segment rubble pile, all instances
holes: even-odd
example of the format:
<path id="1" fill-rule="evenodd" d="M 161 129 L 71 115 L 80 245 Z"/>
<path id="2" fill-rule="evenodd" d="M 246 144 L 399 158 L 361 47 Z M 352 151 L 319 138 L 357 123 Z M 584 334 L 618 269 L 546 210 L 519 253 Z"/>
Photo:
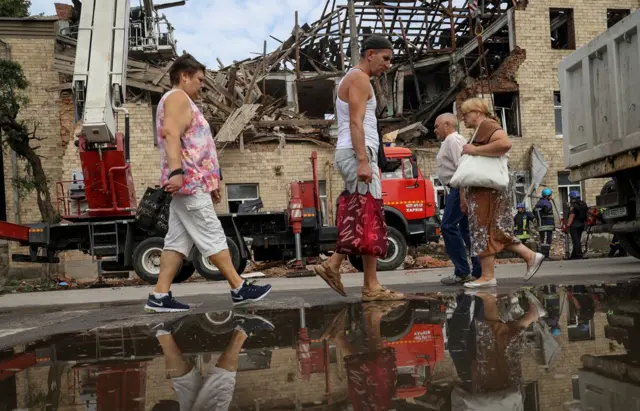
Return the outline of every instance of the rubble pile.
<path id="1" fill-rule="evenodd" d="M 477 77 L 483 71 L 497 81 L 504 77 L 509 81 L 525 55 L 518 48 L 506 62 L 508 54 L 493 45 L 508 43 L 508 12 L 520 1 L 498 0 L 485 4 L 477 20 L 484 29 L 481 35 L 475 34 L 468 9 L 454 6 L 451 1 L 439 0 L 427 3 L 417 0 L 400 0 L 374 4 L 365 0 L 350 0 L 347 5 L 326 0 L 320 19 L 308 24 L 300 24 L 297 11 L 294 26 L 289 37 L 283 40 L 270 36 L 281 44 L 269 53 L 265 42 L 262 54 L 226 65 L 218 59 L 218 67 L 207 70 L 200 106 L 211 126 L 218 144 L 238 144 L 240 148 L 249 143 L 300 141 L 333 146 L 331 130 L 335 123 L 331 116 L 334 97 L 331 91 L 334 81 L 359 62 L 359 48 L 367 35 L 377 34 L 390 38 L 394 48 L 393 67 L 389 73 L 373 81 L 379 108 L 379 116 L 384 133 L 396 132 L 393 137 L 408 146 L 422 146 L 437 114 L 446 106 L 455 101 L 457 93 L 464 88 L 465 79 Z M 129 55 L 127 77 L 127 103 L 156 100 L 171 87 L 168 75 L 172 62 L 177 56 L 175 51 L 159 56 Z M 55 88 L 61 91 L 71 90 L 77 42 L 73 31 L 57 36 L 54 69 L 60 73 L 62 83 Z M 459 74 L 451 86 L 449 77 L 452 69 Z M 483 42 L 487 43 L 486 49 L 480 50 Z M 508 63 L 500 70 L 501 61 Z"/>
<path id="2" fill-rule="evenodd" d="M 314 139 L 325 140 L 329 138 L 329 129 L 333 122 L 328 120 L 308 119 L 287 104 L 286 97 L 274 98 L 264 93 L 265 79 L 269 69 L 264 62 L 244 62 L 222 71 L 206 71 L 204 91 L 199 102 L 203 112 L 214 132 L 218 143 L 234 143 L 240 137 L 240 144 L 247 142 L 264 142 L 278 137 L 296 140 L 310 141 Z M 147 97 L 151 94 L 160 95 L 171 89 L 169 73 L 173 60 L 138 61 L 130 58 L 128 61 L 127 84 L 128 91 L 127 102 L 134 103 Z M 74 70 L 76 40 L 68 37 L 58 36 L 57 48 L 53 68 L 61 74 L 62 82 L 55 89 L 61 91 L 71 89 Z"/>

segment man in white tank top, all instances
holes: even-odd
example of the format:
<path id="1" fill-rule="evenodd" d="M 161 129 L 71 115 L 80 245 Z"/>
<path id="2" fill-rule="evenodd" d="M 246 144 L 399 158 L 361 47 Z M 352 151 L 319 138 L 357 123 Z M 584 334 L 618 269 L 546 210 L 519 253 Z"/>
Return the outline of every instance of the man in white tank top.
<path id="1" fill-rule="evenodd" d="M 363 195 L 367 188 L 376 199 L 382 198 L 380 175 L 377 160 L 379 141 L 376 113 L 376 98 L 371 82 L 371 77 L 378 77 L 390 69 L 393 52 L 393 45 L 386 37 L 371 35 L 362 44 L 360 63 L 347 73 L 339 84 L 336 102 L 336 111 L 338 126 L 338 139 L 335 157 L 335 164 L 345 183 L 345 189 L 352 193 L 357 189 Z M 404 295 L 384 288 L 378 281 L 376 268 L 377 257 L 363 255 L 364 281 L 362 292 L 362 301 L 394 301 L 404 299 Z M 336 291 L 342 295 L 346 296 L 339 271 L 339 267 L 346 256 L 335 252 L 328 261 L 314 267 L 316 274 L 322 278 Z"/>

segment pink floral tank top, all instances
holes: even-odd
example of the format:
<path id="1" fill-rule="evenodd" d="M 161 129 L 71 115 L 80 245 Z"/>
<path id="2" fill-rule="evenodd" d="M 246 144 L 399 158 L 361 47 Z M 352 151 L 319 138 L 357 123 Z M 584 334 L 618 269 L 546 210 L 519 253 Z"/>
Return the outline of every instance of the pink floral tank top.
<path id="1" fill-rule="evenodd" d="M 176 194 L 191 195 L 199 189 L 207 193 L 219 189 L 220 171 L 215 144 L 209 124 L 195 103 L 189 98 L 193 115 L 191 124 L 181 139 L 182 152 L 183 186 Z M 166 99 L 172 92 L 181 90 L 173 89 L 164 94 L 157 107 L 156 119 L 157 139 L 160 152 L 161 170 L 161 185 L 165 185 L 168 181 L 170 170 L 166 156 L 163 133 L 164 113 L 164 103 Z"/>

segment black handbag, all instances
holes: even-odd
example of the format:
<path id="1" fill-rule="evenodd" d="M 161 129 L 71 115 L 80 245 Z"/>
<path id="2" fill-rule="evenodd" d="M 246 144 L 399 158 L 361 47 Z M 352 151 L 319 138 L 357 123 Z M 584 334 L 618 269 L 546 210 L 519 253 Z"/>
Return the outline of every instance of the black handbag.
<path id="1" fill-rule="evenodd" d="M 148 187 L 145 192 L 136 211 L 135 223 L 142 230 L 150 234 L 163 236 L 168 230 L 168 224 L 170 204 L 172 196 L 164 190 L 164 187 L 155 187 L 157 188 Z"/>

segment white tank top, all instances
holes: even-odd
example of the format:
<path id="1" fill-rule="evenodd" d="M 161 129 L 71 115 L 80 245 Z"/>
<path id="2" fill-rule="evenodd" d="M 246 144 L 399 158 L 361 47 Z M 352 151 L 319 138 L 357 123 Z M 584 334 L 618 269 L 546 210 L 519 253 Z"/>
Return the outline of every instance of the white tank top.
<path id="1" fill-rule="evenodd" d="M 350 123 L 349 104 L 340 99 L 339 94 L 336 98 L 336 112 L 338 124 L 338 139 L 336 149 L 345 149 L 353 148 L 350 127 Z M 376 154 L 379 147 L 379 137 L 377 127 L 377 122 L 376 113 L 377 103 L 375 93 L 372 86 L 372 97 L 368 100 L 365 115 L 363 122 L 365 139 L 365 145 L 372 148 Z M 344 79 L 344 76 L 338 85 L 338 90 Z"/>

